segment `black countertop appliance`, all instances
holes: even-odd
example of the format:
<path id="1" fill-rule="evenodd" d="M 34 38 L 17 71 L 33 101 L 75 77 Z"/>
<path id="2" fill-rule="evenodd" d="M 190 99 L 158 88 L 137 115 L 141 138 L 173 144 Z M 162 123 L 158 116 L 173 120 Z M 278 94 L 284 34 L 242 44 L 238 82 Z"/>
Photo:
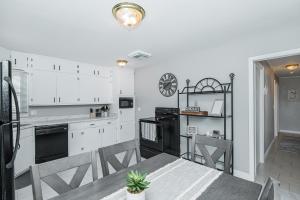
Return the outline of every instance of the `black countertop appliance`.
<path id="1" fill-rule="evenodd" d="M 180 157 L 180 129 L 179 112 L 178 108 L 155 107 L 155 117 L 149 118 L 140 119 L 139 123 L 140 129 L 140 135 L 141 153 L 142 157 L 147 158 L 154 156 L 163 152 Z"/>

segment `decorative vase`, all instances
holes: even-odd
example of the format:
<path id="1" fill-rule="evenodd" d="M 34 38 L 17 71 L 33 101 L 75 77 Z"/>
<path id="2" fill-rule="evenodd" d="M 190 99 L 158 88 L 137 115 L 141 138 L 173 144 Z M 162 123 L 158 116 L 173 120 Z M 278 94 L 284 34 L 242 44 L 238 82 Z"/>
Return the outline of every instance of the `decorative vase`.
<path id="1" fill-rule="evenodd" d="M 131 193 L 126 190 L 127 192 L 127 200 L 145 200 L 145 191 L 143 191 L 139 193 L 135 194 Z"/>

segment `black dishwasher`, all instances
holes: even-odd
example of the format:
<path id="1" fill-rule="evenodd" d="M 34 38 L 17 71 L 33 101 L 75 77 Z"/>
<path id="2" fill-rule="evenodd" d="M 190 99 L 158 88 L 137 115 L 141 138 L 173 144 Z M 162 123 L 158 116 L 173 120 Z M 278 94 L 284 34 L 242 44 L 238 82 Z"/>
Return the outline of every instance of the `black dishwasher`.
<path id="1" fill-rule="evenodd" d="M 68 124 L 55 124 L 57 125 L 36 126 L 35 129 L 35 163 L 37 164 L 57 159 L 65 157 L 69 156 L 68 155 Z"/>

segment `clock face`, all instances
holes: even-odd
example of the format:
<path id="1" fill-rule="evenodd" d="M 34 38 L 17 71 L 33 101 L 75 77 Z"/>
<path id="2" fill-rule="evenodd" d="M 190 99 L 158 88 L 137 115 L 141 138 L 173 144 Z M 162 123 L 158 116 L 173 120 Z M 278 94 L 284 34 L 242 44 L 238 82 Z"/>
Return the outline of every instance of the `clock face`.
<path id="1" fill-rule="evenodd" d="M 167 97 L 169 97 L 173 95 L 176 92 L 178 83 L 176 78 L 173 74 L 169 73 L 166 73 L 160 78 L 159 83 L 159 90 L 161 94 Z"/>

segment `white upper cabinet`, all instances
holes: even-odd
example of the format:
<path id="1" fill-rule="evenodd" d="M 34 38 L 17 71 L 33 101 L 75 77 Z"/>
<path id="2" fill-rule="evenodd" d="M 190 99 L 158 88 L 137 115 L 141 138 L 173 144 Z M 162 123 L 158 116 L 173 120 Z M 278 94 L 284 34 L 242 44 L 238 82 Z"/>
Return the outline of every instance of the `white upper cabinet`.
<path id="1" fill-rule="evenodd" d="M 80 103 L 79 82 L 79 77 L 75 74 L 61 73 L 57 73 L 57 83 L 56 81 L 57 94 L 58 104 L 65 105 L 79 104 Z"/>
<path id="2" fill-rule="evenodd" d="M 32 68 L 35 70 L 50 71 L 54 71 L 59 70 L 59 64 L 57 62 L 58 59 L 45 56 L 37 55 L 32 55 Z"/>
<path id="3" fill-rule="evenodd" d="M 132 69 L 128 69 L 120 68 L 118 69 L 119 87 L 119 95 L 124 96 L 134 96 L 134 70 Z"/>
<path id="4" fill-rule="evenodd" d="M 32 64 L 31 59 L 32 61 L 31 55 L 29 54 L 13 51 L 11 51 L 11 55 L 10 55 L 13 68 L 20 69 L 22 69 L 26 71 L 31 68 Z"/>
<path id="5" fill-rule="evenodd" d="M 41 71 L 35 70 L 30 74 L 29 81 L 29 105 L 39 106 L 40 105 L 56 105 L 58 100 L 56 96 L 56 73 L 53 71 Z"/>

